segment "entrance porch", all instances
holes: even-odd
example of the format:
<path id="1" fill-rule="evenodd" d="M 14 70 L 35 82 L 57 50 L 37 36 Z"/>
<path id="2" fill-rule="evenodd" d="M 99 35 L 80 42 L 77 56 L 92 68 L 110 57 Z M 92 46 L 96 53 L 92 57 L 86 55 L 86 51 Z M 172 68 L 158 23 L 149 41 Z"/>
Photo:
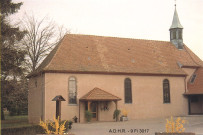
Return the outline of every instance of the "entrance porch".
<path id="1" fill-rule="evenodd" d="M 94 88 L 94 89 L 87 93 L 87 94 L 80 98 L 79 103 L 79 122 L 84 122 L 86 121 L 85 116 L 84 114 L 87 110 L 91 112 L 93 116 L 92 119 L 92 121 L 113 121 L 113 114 L 114 110 L 118 108 L 118 106 L 117 102 L 122 99 L 110 93 L 105 91 L 98 88 Z"/>

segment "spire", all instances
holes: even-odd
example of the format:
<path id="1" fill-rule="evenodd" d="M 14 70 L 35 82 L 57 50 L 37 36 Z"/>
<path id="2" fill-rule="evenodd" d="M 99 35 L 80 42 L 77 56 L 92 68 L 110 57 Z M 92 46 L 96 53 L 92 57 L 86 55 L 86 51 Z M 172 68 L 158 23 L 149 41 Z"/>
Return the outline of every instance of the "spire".
<path id="1" fill-rule="evenodd" d="M 172 24 L 170 28 L 170 29 L 177 28 L 183 28 L 183 27 L 180 23 L 178 15 L 176 8 L 176 3 L 175 5 L 175 9 L 173 19 Z"/>
<path id="2" fill-rule="evenodd" d="M 174 46 L 175 44 L 176 48 L 181 49 L 183 49 L 183 40 L 182 36 L 183 32 L 183 27 L 180 23 L 178 15 L 176 8 L 176 3 L 175 5 L 175 9 L 173 19 L 172 24 L 169 30 L 170 32 L 170 41 Z"/>

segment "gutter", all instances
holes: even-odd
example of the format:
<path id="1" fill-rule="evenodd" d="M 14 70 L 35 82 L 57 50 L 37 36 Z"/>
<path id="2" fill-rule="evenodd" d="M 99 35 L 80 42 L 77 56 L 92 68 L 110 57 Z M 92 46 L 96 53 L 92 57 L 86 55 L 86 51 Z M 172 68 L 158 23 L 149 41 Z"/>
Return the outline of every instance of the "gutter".
<path id="1" fill-rule="evenodd" d="M 79 74 L 97 74 L 112 75 L 130 75 L 145 76 L 172 76 L 181 77 L 185 77 L 188 75 L 184 73 L 180 74 L 176 74 L 164 73 L 166 74 L 162 73 L 138 73 L 134 72 L 136 73 L 128 72 L 116 72 L 100 71 L 79 71 L 63 70 L 43 70 L 35 73 L 32 73 L 27 76 L 27 78 L 30 78 L 36 76 L 40 74 L 47 73 L 64 73 Z"/>

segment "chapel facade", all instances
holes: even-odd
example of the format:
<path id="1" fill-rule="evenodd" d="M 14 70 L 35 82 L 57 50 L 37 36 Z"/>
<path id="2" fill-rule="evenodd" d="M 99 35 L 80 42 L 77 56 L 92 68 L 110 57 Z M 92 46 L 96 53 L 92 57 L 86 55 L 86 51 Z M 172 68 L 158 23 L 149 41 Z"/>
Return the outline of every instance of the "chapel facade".
<path id="1" fill-rule="evenodd" d="M 113 114 L 115 109 L 127 110 L 129 119 L 140 119 L 161 117 L 174 116 L 184 116 L 190 114 L 203 114 L 203 61 L 194 54 L 183 42 L 183 27 L 180 23 L 176 8 L 175 9 L 172 24 L 169 30 L 170 34 L 170 41 L 159 41 L 99 36 L 72 34 L 67 34 L 62 40 L 51 52 L 37 69 L 28 76 L 29 80 L 28 109 L 29 123 L 38 123 L 40 119 L 45 120 L 52 120 L 54 116 L 59 116 L 63 120 L 71 120 L 76 116 L 80 122 L 85 122 L 85 111 L 90 110 L 93 116 L 93 121 L 114 121 Z"/>

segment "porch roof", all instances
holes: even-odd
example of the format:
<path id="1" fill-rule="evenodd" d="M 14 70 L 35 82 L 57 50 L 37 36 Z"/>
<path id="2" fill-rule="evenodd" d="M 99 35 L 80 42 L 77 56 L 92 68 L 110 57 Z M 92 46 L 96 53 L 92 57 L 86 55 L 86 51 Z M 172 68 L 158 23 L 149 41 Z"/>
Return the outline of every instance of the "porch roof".
<path id="1" fill-rule="evenodd" d="M 79 99 L 82 101 L 117 101 L 122 99 L 112 94 L 101 89 L 96 87 L 95 89 L 94 87 L 94 89 L 90 91 Z"/>

